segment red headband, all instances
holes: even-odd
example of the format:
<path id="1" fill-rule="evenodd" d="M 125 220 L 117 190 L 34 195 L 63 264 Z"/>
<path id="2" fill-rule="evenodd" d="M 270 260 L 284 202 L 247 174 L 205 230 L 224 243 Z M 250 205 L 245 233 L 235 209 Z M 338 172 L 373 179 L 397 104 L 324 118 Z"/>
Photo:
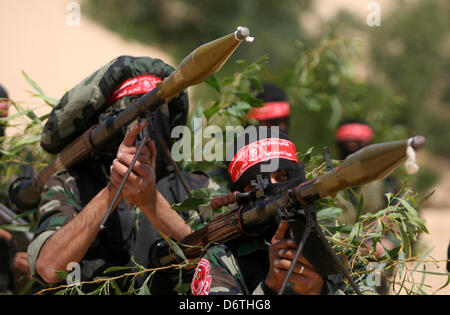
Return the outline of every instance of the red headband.
<path id="1" fill-rule="evenodd" d="M 354 140 L 371 141 L 373 138 L 373 132 L 371 128 L 367 125 L 359 123 L 351 123 L 343 125 L 337 129 L 335 137 L 339 141 Z"/>
<path id="2" fill-rule="evenodd" d="M 250 112 L 250 117 L 256 120 L 267 120 L 280 118 L 285 117 L 290 115 L 290 104 L 286 101 L 278 101 L 274 102 L 270 102 L 264 103 L 264 107 L 253 107 Z"/>
<path id="3" fill-rule="evenodd" d="M 157 86 L 157 83 L 162 81 L 161 79 L 155 76 L 151 75 L 141 75 L 129 79 L 124 82 L 112 92 L 107 101 L 107 103 L 111 103 L 123 97 L 131 95 L 143 94 L 147 93 L 152 90 Z"/>
<path id="4" fill-rule="evenodd" d="M 9 104 L 9 100 L 7 99 L 1 99 L 0 97 L 0 117 L 7 117 L 8 115 Z"/>
<path id="5" fill-rule="evenodd" d="M 246 170 L 258 163 L 275 158 L 281 158 L 293 161 L 298 162 L 295 145 L 290 140 L 275 138 L 268 138 L 250 144 L 239 150 L 230 163 L 228 169 L 233 182 L 237 181 L 243 174 Z"/>

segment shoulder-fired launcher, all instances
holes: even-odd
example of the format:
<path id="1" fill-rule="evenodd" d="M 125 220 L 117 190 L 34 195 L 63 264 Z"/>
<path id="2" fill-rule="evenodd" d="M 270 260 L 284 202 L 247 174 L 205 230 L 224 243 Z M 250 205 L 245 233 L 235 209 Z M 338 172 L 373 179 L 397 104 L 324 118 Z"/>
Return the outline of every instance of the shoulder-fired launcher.
<path id="1" fill-rule="evenodd" d="M 313 204 L 316 200 L 329 196 L 334 196 L 338 191 L 353 187 L 357 187 L 387 176 L 407 158 L 407 147 L 412 147 L 415 151 L 425 145 L 425 137 L 417 136 L 406 140 L 374 144 L 361 149 L 346 158 L 339 166 L 325 174 L 274 196 L 267 196 L 260 199 L 254 200 L 246 193 L 235 192 L 228 195 L 214 198 L 210 204 L 213 209 L 235 203 L 239 204 L 238 208 L 215 218 L 204 228 L 189 235 L 182 240 L 181 244 L 188 245 L 184 250 L 186 257 L 192 259 L 200 257 L 202 253 L 202 248 L 210 243 L 225 243 L 236 238 L 259 234 L 276 223 L 281 210 L 297 205 L 304 206 L 308 204 Z M 312 239 L 310 251 L 306 245 L 305 256 L 316 268 L 321 275 L 331 274 L 337 271 L 337 267 L 332 260 L 325 261 L 324 256 L 316 257 L 318 252 L 323 253 L 325 249 L 312 248 L 316 246 L 323 246 L 319 239 Z M 151 255 L 154 266 L 169 265 L 179 261 L 178 257 L 163 243 L 156 243 Z"/>
<path id="2" fill-rule="evenodd" d="M 189 86 L 199 83 L 218 71 L 234 52 L 243 40 L 251 41 L 250 33 L 247 27 L 239 27 L 236 31 L 223 37 L 207 43 L 199 47 L 189 54 L 181 63 L 176 70 L 155 88 L 135 101 L 119 114 L 108 119 L 102 123 L 93 127 L 87 131 L 58 154 L 56 160 L 43 169 L 33 179 L 24 179 L 14 182 L 10 187 L 10 199 L 17 209 L 21 211 L 37 207 L 40 200 L 42 190 L 44 185 L 54 173 L 70 167 L 92 157 L 97 152 L 104 152 L 108 150 L 111 144 L 122 132 L 122 127 L 126 126 L 146 112 L 156 109 L 165 102 L 168 102 Z"/>

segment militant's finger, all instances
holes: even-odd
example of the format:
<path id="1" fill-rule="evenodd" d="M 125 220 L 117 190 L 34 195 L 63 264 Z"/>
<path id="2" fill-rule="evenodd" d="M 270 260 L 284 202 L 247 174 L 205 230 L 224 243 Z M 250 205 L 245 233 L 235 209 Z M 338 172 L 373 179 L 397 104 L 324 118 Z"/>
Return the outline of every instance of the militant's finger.
<path id="1" fill-rule="evenodd" d="M 149 144 L 148 148 L 149 146 L 151 161 L 151 166 L 154 168 L 156 164 L 156 157 L 157 153 L 156 146 L 155 142 L 152 140 L 150 140 Z"/>
<path id="2" fill-rule="evenodd" d="M 133 167 L 133 171 L 139 169 L 142 165 L 146 165 L 151 166 L 151 161 L 149 157 L 140 155 L 137 159 Z M 123 154 L 117 156 L 117 160 L 128 168 L 131 164 L 134 157 L 133 155 Z"/>
<path id="3" fill-rule="evenodd" d="M 301 275 L 308 278 L 315 278 L 319 275 L 317 273 L 308 267 L 299 263 L 297 263 L 294 268 L 293 273 L 298 274 L 296 275 Z M 274 264 L 275 267 L 284 270 L 288 271 L 292 263 L 292 260 L 286 259 L 275 259 Z"/>
<path id="4" fill-rule="evenodd" d="M 279 241 L 285 238 L 285 236 L 289 228 L 289 226 L 288 222 L 284 221 L 282 221 L 279 225 L 272 239 L 272 243 Z"/>
<path id="5" fill-rule="evenodd" d="M 133 146 L 136 137 L 147 125 L 147 123 L 145 121 L 141 121 L 140 123 L 134 126 L 129 130 L 127 132 L 122 143 L 123 145 L 128 146 Z"/>

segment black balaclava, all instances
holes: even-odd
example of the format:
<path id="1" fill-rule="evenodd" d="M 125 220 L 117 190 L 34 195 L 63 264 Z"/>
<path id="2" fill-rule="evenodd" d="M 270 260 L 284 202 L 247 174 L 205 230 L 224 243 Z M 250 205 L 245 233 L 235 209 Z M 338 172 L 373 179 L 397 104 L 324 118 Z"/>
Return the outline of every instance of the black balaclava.
<path id="1" fill-rule="evenodd" d="M 244 187 L 256 179 L 256 175 L 260 174 L 270 182 L 270 173 L 275 171 L 286 170 L 288 174 L 288 181 L 275 184 L 270 183 L 267 190 L 269 193 L 276 193 L 285 188 L 293 187 L 305 181 L 305 177 L 303 164 L 297 161 L 295 146 L 286 134 L 275 127 L 261 127 L 250 126 L 245 129 L 244 133 L 240 135 L 228 149 L 226 154 L 228 170 L 232 178 L 232 182 L 230 185 L 231 191 L 244 191 Z M 274 169 L 262 169 L 270 165 L 279 166 Z"/>
<path id="2" fill-rule="evenodd" d="M 264 103 L 264 107 L 252 108 L 250 112 L 250 117 L 259 121 L 261 125 L 270 126 L 279 126 L 284 125 L 285 127 L 281 130 L 287 133 L 289 128 L 290 106 L 288 102 L 287 97 L 283 89 L 277 85 L 264 81 L 262 83 L 263 91 L 260 92 L 255 96 Z"/>
<path id="3" fill-rule="evenodd" d="M 351 154 L 364 147 L 368 145 L 372 142 L 373 138 L 373 131 L 371 127 L 364 120 L 351 118 L 343 120 L 338 126 L 336 130 L 335 137 L 340 159 L 344 159 Z"/>

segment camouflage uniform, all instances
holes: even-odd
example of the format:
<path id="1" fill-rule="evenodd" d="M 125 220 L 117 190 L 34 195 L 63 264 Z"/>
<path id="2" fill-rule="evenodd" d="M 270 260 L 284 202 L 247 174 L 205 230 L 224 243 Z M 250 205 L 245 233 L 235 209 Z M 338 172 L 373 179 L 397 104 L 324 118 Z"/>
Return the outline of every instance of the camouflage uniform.
<path id="1" fill-rule="evenodd" d="M 37 276 L 35 267 L 40 250 L 44 244 L 56 231 L 69 222 L 80 212 L 98 191 L 104 187 L 99 171 L 95 171 L 90 162 L 89 165 L 83 165 L 84 169 L 76 169 L 57 173 L 47 182 L 39 208 L 40 212 L 40 217 L 34 239 L 28 247 L 28 261 L 30 265 L 30 270 L 33 276 Z M 106 229 L 99 232 L 85 256 L 80 263 L 82 281 L 89 280 L 102 275 L 104 270 L 109 267 L 126 265 L 130 260 L 129 252 L 135 238 L 136 230 L 136 208 L 123 200 L 105 223 Z M 86 177 L 86 173 L 92 174 L 92 178 Z"/>
<path id="2" fill-rule="evenodd" d="M 52 111 L 42 133 L 41 145 L 47 152 L 58 153 L 90 127 L 98 122 L 99 117 L 111 105 L 106 102 L 108 97 L 117 86 L 129 78 L 145 74 L 151 74 L 163 80 L 175 70 L 160 60 L 147 57 L 120 56 L 108 63 L 85 79 L 65 94 Z M 170 128 L 179 125 L 184 125 L 187 119 L 188 107 L 187 93 L 183 92 L 167 104 L 170 116 Z M 117 101 L 114 107 L 125 109 L 131 102 L 134 96 L 126 96 Z"/>
<path id="3" fill-rule="evenodd" d="M 144 216 L 141 221 L 139 230 L 137 234 L 136 241 L 131 252 L 134 257 L 136 262 L 148 268 L 152 268 L 151 253 L 152 247 L 155 242 L 162 239 L 161 235 L 157 232 L 148 218 Z M 157 190 L 165 197 L 169 204 L 179 203 L 188 198 L 188 194 L 183 187 L 181 181 L 169 165 L 170 174 L 157 182 Z M 220 191 L 220 187 L 214 180 L 204 173 L 200 172 L 182 172 L 183 177 L 190 190 L 206 189 L 214 191 Z M 175 293 L 174 289 L 176 285 L 172 276 L 162 273 L 156 273 L 152 278 L 150 290 L 151 294 L 168 294 Z M 200 218 L 195 210 L 190 211 L 184 211 L 179 213 L 182 218 L 187 222 L 191 222 L 191 226 L 201 224 L 209 219 L 204 217 Z M 136 286 L 141 287 L 145 279 L 139 276 L 136 281 Z"/>
<path id="4" fill-rule="evenodd" d="M 191 292 L 195 295 L 199 294 L 222 295 L 272 295 L 278 293 L 267 287 L 264 283 L 269 267 L 269 250 L 270 244 L 261 237 L 255 237 L 244 240 L 231 242 L 225 244 L 211 244 L 207 247 L 207 251 L 196 270 L 191 285 Z M 335 274 L 323 278 L 324 282 L 322 294 L 343 295 L 345 287 L 342 274 Z M 299 294 L 287 287 L 285 294 Z"/>
<path id="5" fill-rule="evenodd" d="M 147 57 L 120 56 L 99 69 L 65 94 L 52 111 L 42 133 L 41 146 L 48 152 L 56 154 L 91 127 L 124 109 L 139 95 L 127 95 L 111 102 L 109 98 L 117 87 L 127 80 L 144 75 L 151 75 L 163 80 L 175 70 L 160 60 Z M 117 135 L 116 142 L 108 153 L 94 156 L 91 160 L 54 175 L 45 185 L 44 194 L 39 207 L 41 218 L 33 241 L 28 248 L 30 269 L 36 275 L 35 264 L 42 246 L 57 230 L 74 218 L 109 181 L 109 168 L 115 156 L 122 137 Z M 132 245 L 136 239 L 138 211 L 135 207 L 123 200 L 107 220 L 105 230 L 100 231 L 81 262 L 81 280 L 89 280 L 102 274 L 105 269 L 111 266 L 124 266 L 130 263 Z M 177 125 L 184 125 L 187 119 L 188 103 L 187 93 L 183 92 L 178 96 L 151 113 L 155 119 L 151 125 L 170 149 L 170 129 Z M 167 175 L 167 159 L 162 152 L 161 145 L 158 139 L 154 139 L 157 151 L 155 172 L 158 180 Z"/>
<path id="6" fill-rule="evenodd" d="M 206 248 L 206 252 L 195 270 L 191 285 L 191 292 L 195 295 L 217 294 L 228 295 L 235 295 L 239 294 L 248 295 L 277 294 L 264 283 L 270 269 L 270 249 L 271 245 L 267 240 L 271 240 L 277 229 L 277 225 L 268 226 L 261 235 L 257 236 L 233 239 L 224 244 L 209 244 Z M 228 162 L 228 169 L 232 179 L 230 186 L 233 191 L 248 191 L 247 187 L 255 178 L 259 178 L 259 189 L 264 188 L 267 194 L 275 194 L 288 188 L 296 186 L 305 181 L 303 165 L 297 161 L 295 147 L 286 134 L 276 129 L 255 128 L 248 127 L 227 150 Z M 338 273 L 323 278 L 324 282 L 321 294 L 344 294 L 344 288 L 343 275 Z M 288 180 L 270 182 L 270 177 L 274 170 L 264 172 L 260 165 L 277 158 L 278 163 L 277 170 L 285 170 Z M 288 294 L 298 294 L 289 285 L 284 293 Z M 267 187 L 263 187 L 262 178 L 257 175 L 266 175 Z M 258 216 L 258 209 L 253 215 Z M 279 149 L 282 144 L 284 149 Z M 321 260 L 327 257 L 320 257 Z"/>

